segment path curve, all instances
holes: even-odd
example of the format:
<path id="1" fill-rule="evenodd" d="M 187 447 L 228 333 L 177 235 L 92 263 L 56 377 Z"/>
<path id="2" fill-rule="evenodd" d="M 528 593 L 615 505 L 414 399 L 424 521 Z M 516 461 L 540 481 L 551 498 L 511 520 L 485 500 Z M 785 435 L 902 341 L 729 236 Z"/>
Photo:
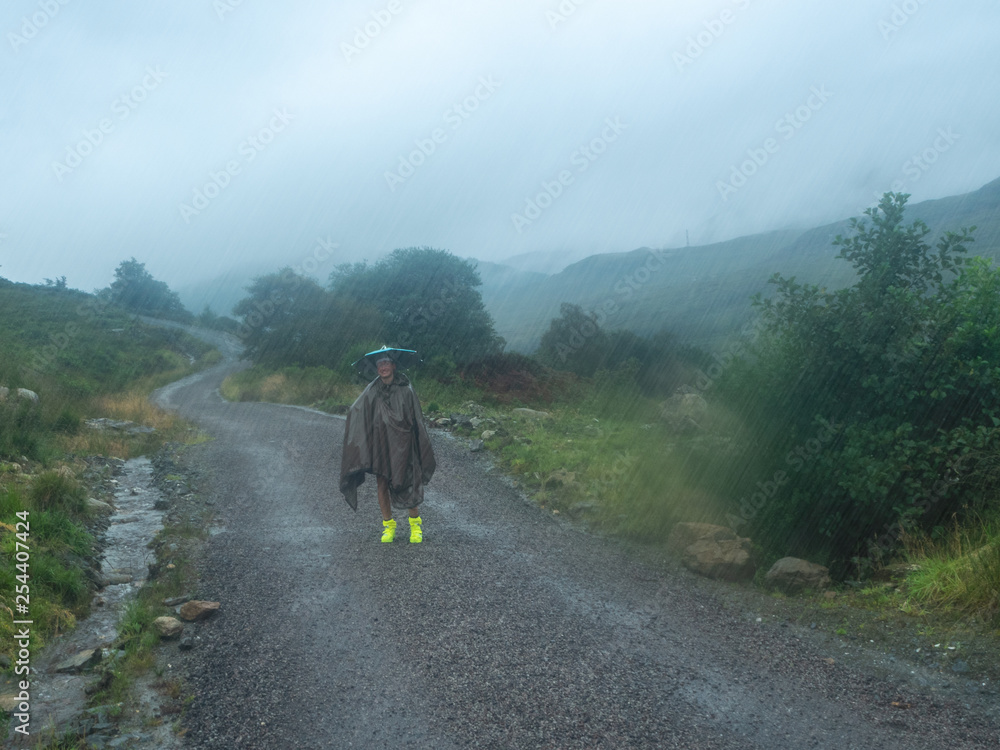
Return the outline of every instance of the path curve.
<path id="1" fill-rule="evenodd" d="M 198 595 L 223 602 L 219 615 L 199 626 L 200 645 L 180 663 L 196 696 L 185 717 L 185 744 L 192 748 L 652 748 L 808 748 L 929 750 L 997 747 L 1000 740 L 998 717 L 899 681 L 888 681 L 827 660 L 830 655 L 795 628 L 764 627 L 719 605 L 696 578 L 679 569 L 641 565 L 617 543 L 581 532 L 531 505 L 462 440 L 433 433 L 439 469 L 426 489 L 424 544 L 378 544 L 381 525 L 371 480 L 361 487 L 358 513 L 352 512 L 336 490 L 344 419 L 302 409 L 255 403 L 227 403 L 217 392 L 224 375 L 241 366 L 231 361 L 158 391 L 157 402 L 198 423 L 214 439 L 187 450 L 222 526 L 208 542 Z M 920 710 L 892 708 L 902 698 Z"/>

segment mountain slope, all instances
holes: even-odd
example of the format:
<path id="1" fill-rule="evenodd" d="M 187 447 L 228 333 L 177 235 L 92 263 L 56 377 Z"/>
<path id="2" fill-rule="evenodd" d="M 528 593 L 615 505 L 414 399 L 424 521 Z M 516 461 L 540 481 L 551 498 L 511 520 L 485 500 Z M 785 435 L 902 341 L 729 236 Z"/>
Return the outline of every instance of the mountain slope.
<path id="1" fill-rule="evenodd" d="M 849 264 L 836 258 L 838 249 L 831 244 L 836 236 L 850 233 L 850 220 L 846 219 L 809 230 L 784 230 L 738 238 L 716 244 L 657 251 L 645 247 L 626 253 L 595 255 L 573 264 L 556 274 L 540 278 L 513 271 L 505 276 L 501 269 L 491 268 L 491 285 L 484 284 L 484 300 L 495 321 L 498 332 L 507 339 L 509 348 L 520 351 L 532 351 L 564 301 L 597 313 L 606 329 L 627 328 L 645 336 L 667 327 L 682 341 L 710 349 L 722 346 L 751 316 L 749 297 L 758 292 L 768 293 L 767 281 L 775 272 L 838 289 L 852 282 L 853 274 Z M 970 254 L 1000 259 L 1000 179 L 971 193 L 914 204 L 907 209 L 907 220 L 922 219 L 931 230 L 931 242 L 943 232 L 978 226 Z"/>

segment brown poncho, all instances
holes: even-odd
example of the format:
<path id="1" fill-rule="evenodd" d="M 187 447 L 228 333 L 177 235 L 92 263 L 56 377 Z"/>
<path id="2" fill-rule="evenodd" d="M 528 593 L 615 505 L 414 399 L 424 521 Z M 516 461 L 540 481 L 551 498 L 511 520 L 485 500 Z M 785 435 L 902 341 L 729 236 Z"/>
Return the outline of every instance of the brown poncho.
<path id="1" fill-rule="evenodd" d="M 391 503 L 396 508 L 414 508 L 423 500 L 423 485 L 432 478 L 436 463 L 428 434 L 424 425 L 418 399 L 407 377 L 401 373 L 396 373 L 393 382 L 387 386 L 378 377 L 369 384 L 351 407 L 347 417 L 343 444 L 340 489 L 349 505 L 357 511 L 357 487 L 363 483 L 367 472 L 388 478 Z"/>

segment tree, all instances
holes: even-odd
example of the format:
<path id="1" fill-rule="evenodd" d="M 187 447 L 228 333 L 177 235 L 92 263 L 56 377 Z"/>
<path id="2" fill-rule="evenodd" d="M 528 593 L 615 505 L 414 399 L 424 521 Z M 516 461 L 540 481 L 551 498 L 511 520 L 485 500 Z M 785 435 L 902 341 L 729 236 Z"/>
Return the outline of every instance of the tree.
<path id="1" fill-rule="evenodd" d="M 337 367 L 356 339 L 369 340 L 375 336 L 377 325 L 375 311 L 370 307 L 348 299 L 337 299 L 310 278 L 296 274 L 288 267 L 278 272 L 256 278 L 248 288 L 249 296 L 240 301 L 232 311 L 243 320 L 235 333 L 243 341 L 246 356 L 256 363 L 264 363 L 276 366 L 287 365 Z"/>
<path id="2" fill-rule="evenodd" d="M 563 302 L 560 307 L 560 316 L 551 320 L 549 329 L 542 335 L 537 353 L 539 360 L 553 368 L 569 371 L 584 377 L 593 376 L 597 370 L 605 366 L 605 361 L 608 351 L 608 337 L 600 327 L 595 313 L 586 313 L 580 305 Z"/>
<path id="3" fill-rule="evenodd" d="M 138 262 L 134 257 L 129 260 L 121 262 L 115 272 L 115 279 L 108 288 L 101 293 L 108 301 L 132 312 L 184 321 L 192 320 L 192 314 L 185 309 L 177 294 L 170 289 L 166 283 L 155 279 L 146 269 L 145 264 Z"/>
<path id="4" fill-rule="evenodd" d="M 740 517 L 754 528 L 754 534 L 777 554 L 827 552 L 842 571 L 849 557 L 888 552 L 906 527 L 931 527 L 966 504 L 973 508 L 978 500 L 959 477 L 973 468 L 968 459 L 974 452 L 987 450 L 997 439 L 997 395 L 1000 385 L 1000 307 L 996 304 L 1000 275 L 983 260 L 968 262 L 964 256 L 975 228 L 942 234 L 933 249 L 925 241 L 930 231 L 922 221 L 902 226 L 907 195 L 888 193 L 867 214 L 871 222 L 852 220 L 850 237 L 838 236 L 833 243 L 858 274 L 854 286 L 833 292 L 776 275 L 770 281 L 777 288 L 771 299 L 754 298 L 764 329 L 755 348 L 756 360 L 732 367 L 724 374 L 722 389 L 753 425 L 762 464 L 784 469 L 788 479 L 783 490 L 740 510 Z M 822 433 L 820 424 L 835 425 L 833 432 Z M 818 441 L 818 434 L 829 434 L 829 441 Z"/>
<path id="5" fill-rule="evenodd" d="M 341 265 L 330 275 L 331 290 L 336 299 L 353 301 L 354 305 L 370 305 L 378 311 L 379 327 L 376 338 L 388 344 L 417 350 L 425 361 L 440 357 L 460 365 L 503 351 L 504 340 L 496 334 L 492 319 L 485 307 L 477 287 L 481 285 L 479 274 L 470 262 L 456 257 L 447 251 L 421 247 L 396 250 L 372 266 L 365 263 Z"/>

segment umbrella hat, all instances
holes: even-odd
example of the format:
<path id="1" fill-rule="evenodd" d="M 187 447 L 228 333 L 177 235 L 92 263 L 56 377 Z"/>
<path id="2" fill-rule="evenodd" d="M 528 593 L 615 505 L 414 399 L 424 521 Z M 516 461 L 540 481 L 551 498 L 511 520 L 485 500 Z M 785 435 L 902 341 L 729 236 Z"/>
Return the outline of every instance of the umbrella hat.
<path id="1" fill-rule="evenodd" d="M 403 368 L 410 367 L 419 363 L 416 351 L 412 350 L 383 346 L 382 348 L 365 354 L 362 358 L 354 363 L 354 367 L 364 374 L 372 374 L 377 372 L 377 361 L 387 358 L 395 362 L 397 366 Z"/>

